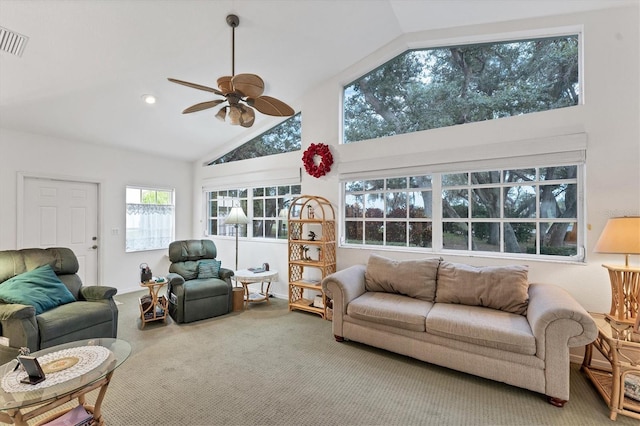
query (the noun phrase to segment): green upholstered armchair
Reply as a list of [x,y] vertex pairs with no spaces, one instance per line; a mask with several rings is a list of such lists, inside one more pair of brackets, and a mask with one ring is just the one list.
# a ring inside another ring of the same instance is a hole
[[[0,251],[0,334],[9,340],[9,347],[2,347],[0,352],[6,356],[25,346],[34,351],[77,340],[106,337],[117,338],[118,310],[113,298],[118,289],[107,286],[83,286],[80,278],[77,274],[79,267],[78,261],[73,251],[67,248],[51,248],[43,249],[32,248],[28,249]],[[36,296],[58,301],[50,304],[43,313],[38,299],[34,304],[16,303],[16,299],[31,298]],[[50,294],[55,291],[64,291],[67,296],[67,300],[57,300],[55,296]],[[50,279],[40,281],[38,271],[50,271]],[[53,288],[48,281],[55,281]]]
[[[169,267],[167,296],[169,300],[169,313],[176,323],[186,323],[222,315],[231,311],[232,305],[232,289],[231,278],[234,274],[232,270],[219,267],[215,260],[217,253],[215,244],[210,240],[185,240],[172,242],[169,247],[169,258],[172,263]],[[210,268],[212,264],[216,264],[212,272]]]

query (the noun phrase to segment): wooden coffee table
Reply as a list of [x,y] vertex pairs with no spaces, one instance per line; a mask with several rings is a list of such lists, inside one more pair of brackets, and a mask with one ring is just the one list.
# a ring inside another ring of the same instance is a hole
[[[58,352],[63,353],[92,346],[100,346],[100,352],[105,354],[105,359],[85,373],[74,377],[69,371],[68,376],[73,377],[63,381],[57,380],[54,372],[49,373],[48,380],[59,383],[48,386],[45,381],[38,385],[33,385],[35,390],[20,391],[6,390],[4,384],[8,387],[15,385],[18,381],[14,379],[17,361],[13,360],[0,367],[0,378],[4,386],[0,386],[0,422],[24,426],[28,425],[28,421],[77,398],[79,404],[84,406],[87,411],[93,413],[94,419],[93,425],[105,425],[101,413],[101,405],[111,379],[116,368],[122,364],[128,357],[131,351],[131,346],[124,340],[109,338],[97,338],[64,344],[38,351],[31,354],[39,359],[46,355]],[[87,405],[85,401],[85,395],[94,390],[100,390],[94,406]],[[67,410],[55,413],[38,423],[40,425],[50,421],[65,413]],[[93,365],[89,360],[87,368]],[[59,366],[56,372],[62,371]]]

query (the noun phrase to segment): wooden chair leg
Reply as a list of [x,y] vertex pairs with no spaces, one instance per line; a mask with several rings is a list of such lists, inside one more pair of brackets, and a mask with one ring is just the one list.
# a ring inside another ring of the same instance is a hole
[[552,405],[558,407],[563,408],[567,400],[565,400],[558,398],[548,396],[547,399],[548,402]]
[[335,340],[338,342],[344,342],[344,337],[336,335],[334,335]]

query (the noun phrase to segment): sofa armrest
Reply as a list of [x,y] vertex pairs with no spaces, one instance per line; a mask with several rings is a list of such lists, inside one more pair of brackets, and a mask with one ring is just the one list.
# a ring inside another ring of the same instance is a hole
[[117,293],[117,289],[113,287],[107,286],[84,286],[80,288],[80,293],[84,300],[90,301],[94,301],[107,300],[113,298]]
[[9,345],[14,348],[27,347],[31,350],[34,351],[39,349],[39,332],[36,320],[35,309],[33,306],[18,304],[0,304],[0,325],[3,337],[9,338]]
[[0,304],[0,320],[21,319],[35,317],[35,308],[29,305],[15,304]]
[[327,296],[332,299],[333,307],[333,315],[332,324],[334,336],[343,337],[342,327],[343,318],[346,314],[348,304],[353,300],[365,292],[365,275],[366,265],[354,265],[323,278],[322,287]]
[[[529,302],[527,316],[532,331],[536,339],[537,349],[537,354],[540,358],[545,359],[546,352],[549,348],[561,344],[565,347],[576,347],[586,345],[594,341],[597,336],[597,328],[595,322],[582,306],[567,292],[558,286],[547,284],[529,284]],[[556,341],[551,343],[545,340],[552,338]],[[562,325],[558,330],[552,330],[559,325]],[[555,331],[553,335],[548,334],[551,330]]]
[[536,341],[536,356],[544,360],[545,366],[546,388],[545,395],[563,400],[569,400],[569,371],[570,355],[569,348],[587,345],[595,340],[597,336],[597,326],[591,317],[581,305],[567,292],[558,286],[547,284],[529,284],[529,301],[527,317]]

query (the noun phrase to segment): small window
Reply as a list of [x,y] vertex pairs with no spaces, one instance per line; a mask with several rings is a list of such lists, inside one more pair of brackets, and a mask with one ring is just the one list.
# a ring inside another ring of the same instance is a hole
[[131,252],[149,250],[166,249],[174,239],[175,217],[174,190],[134,187],[127,186],[126,191],[126,252]]
[[211,165],[224,163],[288,152],[297,151],[301,149],[301,113],[298,113],[272,128],[245,143],[239,147],[209,163]]

